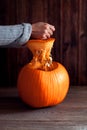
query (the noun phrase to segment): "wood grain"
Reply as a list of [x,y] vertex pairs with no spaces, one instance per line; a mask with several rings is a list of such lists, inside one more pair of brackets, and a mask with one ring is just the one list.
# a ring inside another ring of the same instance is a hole
[[84,87],[78,86],[80,87],[75,86],[70,88],[67,96],[64,101],[60,104],[56,106],[39,109],[33,109],[28,106],[25,105],[18,97],[17,89],[16,88],[6,89],[0,89],[0,129],[3,130],[7,130],[5,129],[12,130],[29,130],[27,129],[34,130],[55,130],[59,129],[60,130],[86,130],[87,128],[87,90],[87,86],[82,86]]
[[[31,0],[14,0],[16,1],[8,0],[3,0],[0,5],[0,23],[1,25],[14,24],[18,24],[23,22],[27,22],[31,23],[39,21],[49,22],[49,23],[54,25],[56,29],[53,36],[56,39],[52,50],[52,55],[54,60],[59,62],[63,64],[66,68],[70,76],[71,85],[87,85],[87,34],[87,1],[85,0],[43,0],[37,0],[39,1]],[[18,74],[22,66],[26,64],[31,60],[32,56],[31,52],[26,49],[28,48],[18,48],[20,49],[14,48],[15,49],[9,48],[0,48],[0,77],[1,81],[0,82],[0,86],[11,86],[15,86],[17,81]]]
[[[74,0],[73,2],[68,0],[65,2],[62,0],[61,3],[61,25],[62,23],[61,28],[61,63],[64,64],[64,65],[67,69],[70,75],[70,77],[72,80],[71,80],[71,84],[74,84],[72,83],[76,84],[78,82],[77,78],[78,80],[78,70],[77,72],[78,68],[77,70],[78,66],[78,56],[77,58],[78,50],[78,12],[79,14],[78,9],[78,1]],[[72,79],[72,74],[75,77]]]
[[[80,16],[79,20],[80,18],[79,25],[79,75],[78,80],[79,78],[79,83],[80,85],[82,82],[83,86],[85,82],[86,84],[87,80],[87,23],[86,24],[87,20],[87,12],[86,14],[87,10],[87,1],[85,0],[82,1],[80,0],[80,14],[79,18]],[[85,76],[86,78],[84,78]],[[84,76],[81,76],[82,75]]]

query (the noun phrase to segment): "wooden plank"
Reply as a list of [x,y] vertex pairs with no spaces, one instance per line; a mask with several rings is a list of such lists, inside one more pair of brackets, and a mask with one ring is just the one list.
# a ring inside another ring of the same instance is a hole
[[9,0],[5,0],[6,7],[2,7],[5,8],[6,8],[5,19],[4,23],[5,21],[5,25],[15,24],[16,20],[16,13],[15,8],[16,10],[16,5],[15,1]]
[[[86,37],[87,33],[87,26],[86,28],[87,19],[86,21],[87,4],[86,0],[43,0],[37,0],[39,1],[31,0],[14,0],[16,1],[9,0],[5,0],[1,2],[0,7],[0,24],[15,24],[25,22],[30,22],[32,23],[38,21],[43,21],[48,22],[54,25],[56,29],[56,30],[53,36],[56,40],[54,44],[54,46],[52,50],[53,60],[60,62],[65,66],[69,73],[72,85],[81,85],[79,84],[86,85],[87,83],[87,57],[86,59],[87,51],[86,43],[87,39]],[[25,48],[16,49],[15,48],[13,52],[12,49],[6,49],[0,48],[0,57],[1,61],[0,66],[0,79],[3,81],[0,81],[1,85],[6,86],[15,86],[19,70],[20,70],[22,66],[28,62],[32,58],[32,54]]]
[[77,0],[69,1],[71,0],[66,0],[66,2],[63,0],[61,0],[61,62],[67,69],[69,73],[71,81],[71,85],[72,83],[73,85],[77,83],[78,82],[77,78],[78,80],[78,56],[77,58],[78,54],[78,14],[79,14],[78,10],[79,6],[78,6],[79,1]]
[[40,22],[44,21],[44,14],[43,10],[44,6],[43,4],[43,0],[39,0],[37,1],[33,0],[31,4],[33,5],[31,5],[32,7],[32,23],[40,21],[42,21]]
[[6,4],[6,0],[4,0],[4,1],[0,3],[0,23],[1,25],[5,25],[6,21],[6,13],[7,9],[6,6],[7,8]]
[[78,76],[79,74],[78,80],[79,78],[79,84],[85,85],[86,83],[87,85],[87,1],[85,0],[80,0],[80,8],[79,23],[79,61],[78,59],[79,65],[79,69]]
[[[79,86],[79,87],[70,88],[67,96],[64,101],[60,104],[56,106],[39,109],[33,109],[28,106],[25,105],[18,97],[16,88],[14,89],[0,89],[0,96],[2,92],[3,94],[0,98],[0,128],[2,128],[2,130],[8,129],[9,130],[13,129],[14,130],[19,130],[17,129],[24,130],[30,129],[33,130],[45,130],[43,129],[49,130],[53,130],[51,129],[58,130],[56,129],[63,130],[71,130],[75,129],[76,130],[78,129],[83,130],[87,128],[87,90],[87,86],[83,87]],[[9,95],[4,96],[4,95],[6,92],[6,90]],[[11,93],[11,97],[9,96]]]
[[[59,125],[58,122],[50,122],[50,125],[49,122],[29,122],[28,120],[26,121],[15,121],[11,120],[10,122],[8,121],[1,121],[2,124],[0,128],[2,129],[0,130],[7,130],[5,129],[12,130],[20,130],[18,129],[23,130],[45,130],[43,129],[48,130],[87,130],[87,125],[84,125],[72,126],[72,124],[69,126],[64,125],[66,126],[62,125],[64,126],[61,125],[63,124]],[[4,127],[5,124],[6,127]]]
[[[29,22],[28,20],[30,13],[30,11],[28,14],[30,4],[28,0],[17,0],[15,1],[16,5],[16,11],[15,9],[16,15],[16,23],[20,23]],[[31,16],[30,15],[30,17],[31,17]]]
[[6,58],[7,54],[7,49],[5,48],[0,48],[0,86],[4,86],[2,87],[7,86],[8,86],[9,82],[8,73],[7,60]]
[[48,0],[47,3],[48,8],[47,9],[47,15],[48,23],[49,23],[55,26],[55,30],[56,29],[53,36],[55,39],[54,45],[52,50],[52,54],[53,60],[60,62],[60,54],[61,56],[60,51],[60,45],[61,47],[60,43],[61,45],[60,38],[60,25],[61,27],[60,18],[61,17],[60,14],[61,10],[60,9],[60,1],[56,0],[52,0],[54,1],[50,0],[52,1]]

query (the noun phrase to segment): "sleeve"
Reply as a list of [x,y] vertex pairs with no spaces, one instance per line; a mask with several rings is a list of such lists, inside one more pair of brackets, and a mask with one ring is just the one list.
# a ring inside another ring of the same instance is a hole
[[32,28],[31,24],[25,23],[21,23],[23,24],[14,25],[10,25],[0,26],[0,47],[19,47],[25,44],[29,39],[31,35],[32,29]]

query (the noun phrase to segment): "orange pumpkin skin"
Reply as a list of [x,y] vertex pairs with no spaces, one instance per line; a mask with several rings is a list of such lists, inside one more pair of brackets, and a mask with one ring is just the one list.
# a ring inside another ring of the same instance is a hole
[[18,85],[17,83],[19,95],[22,100],[27,104],[32,107],[37,108],[51,106],[56,105],[62,102],[66,96],[69,88],[69,76],[64,66],[59,63],[55,62],[53,62],[54,69],[51,71],[46,71],[35,69],[30,68],[28,64],[23,67],[19,74],[18,81]]

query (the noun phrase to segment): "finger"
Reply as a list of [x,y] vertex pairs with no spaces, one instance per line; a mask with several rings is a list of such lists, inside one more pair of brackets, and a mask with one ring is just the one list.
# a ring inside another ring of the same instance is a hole
[[43,39],[45,39],[50,38],[50,34],[48,32],[44,34],[43,35]]
[[51,35],[53,35],[53,31],[50,29],[49,28],[48,33]]
[[51,35],[53,35],[53,31],[55,31],[55,27],[49,24],[44,24],[46,25],[45,28],[46,26],[45,31],[49,31],[47,32]]
[[49,37],[53,34],[52,30],[48,29],[46,30],[45,31],[45,35],[48,37],[46,38],[51,38]]
[[44,34],[42,38],[43,39],[47,39],[47,36]]
[[55,27],[51,25],[48,27],[53,31],[55,31]]
[[44,24],[46,28],[49,28],[53,31],[55,31],[55,27],[53,25],[46,23]]

